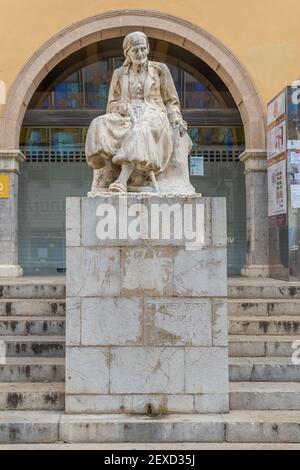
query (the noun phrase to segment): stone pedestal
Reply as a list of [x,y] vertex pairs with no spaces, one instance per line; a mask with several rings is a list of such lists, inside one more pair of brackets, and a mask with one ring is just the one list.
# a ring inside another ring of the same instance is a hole
[[[193,413],[228,412],[227,278],[226,245],[226,217],[225,198],[202,198],[197,195],[187,196],[170,196],[132,193],[121,195],[109,194],[92,198],[67,198],[67,288],[66,375],[66,413],[137,413],[153,415],[172,413]],[[193,240],[187,230],[192,217],[197,240]],[[180,225],[184,233],[180,237]]]

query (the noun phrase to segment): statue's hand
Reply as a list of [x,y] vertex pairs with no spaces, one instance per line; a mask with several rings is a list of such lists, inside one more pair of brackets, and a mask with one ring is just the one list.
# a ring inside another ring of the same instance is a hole
[[174,129],[178,129],[181,137],[187,132],[187,125],[185,121],[178,117],[173,120],[171,124]]
[[125,116],[129,116],[129,108],[127,103],[120,103],[119,105],[118,103],[118,107],[117,110],[120,115]]

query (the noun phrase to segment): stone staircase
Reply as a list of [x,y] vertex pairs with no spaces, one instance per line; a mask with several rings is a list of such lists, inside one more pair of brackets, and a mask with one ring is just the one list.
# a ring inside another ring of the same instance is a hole
[[293,364],[292,355],[295,350],[292,346],[294,341],[300,340],[300,289],[298,285],[289,285],[284,287],[285,283],[270,280],[265,284],[262,280],[261,285],[252,285],[232,285],[230,279],[229,284],[229,304],[228,311],[229,315],[230,393],[230,410],[300,410],[300,365]]
[[[300,339],[300,283],[293,285],[270,280],[252,282],[238,279],[229,281],[229,339],[230,415],[208,415],[188,416],[181,425],[186,426],[190,419],[193,423],[194,435],[187,429],[187,440],[197,442],[300,442],[300,365],[292,364],[293,342]],[[6,343],[7,353],[7,363],[0,366],[0,443],[21,442],[111,442],[124,440],[138,442],[144,432],[141,417],[129,417],[64,415],[64,396],[65,288],[63,279],[27,281],[24,277],[18,281],[0,284],[0,339]],[[171,418],[166,417],[160,422],[164,422],[164,441],[169,442],[176,440]],[[149,431],[148,442],[155,441],[153,436],[161,432],[157,420],[146,418]]]
[[23,280],[18,283],[0,286],[0,339],[6,343],[6,363],[0,366],[0,410],[39,410],[56,411],[64,409],[64,390],[65,322],[65,289],[64,284],[35,283],[32,281],[26,285]]

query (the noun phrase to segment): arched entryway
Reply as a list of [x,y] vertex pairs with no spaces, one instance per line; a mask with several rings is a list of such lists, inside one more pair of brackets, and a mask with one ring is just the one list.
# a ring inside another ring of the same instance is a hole
[[242,158],[246,163],[246,187],[247,179],[252,182],[247,189],[250,205],[247,201],[247,258],[246,265],[254,267],[253,273],[260,274],[266,274],[267,256],[266,250],[264,246],[265,257],[260,255],[259,268],[256,257],[259,242],[255,229],[255,220],[256,214],[253,208],[253,178],[259,175],[259,182],[256,178],[256,194],[259,187],[265,189],[262,174],[264,174],[265,144],[264,111],[259,95],[251,79],[242,65],[232,53],[213,36],[197,26],[175,17],[157,12],[156,11],[115,11],[84,20],[67,28],[51,39],[35,53],[22,70],[9,91],[5,112],[0,124],[0,145],[4,152],[14,151],[19,148],[19,142],[20,132],[26,110],[35,91],[48,74],[61,62],[75,52],[89,45],[110,39],[119,38],[133,30],[142,30],[154,40],[160,40],[178,47],[187,51],[209,66],[216,75],[224,82],[230,93],[241,116],[245,133],[245,151]]

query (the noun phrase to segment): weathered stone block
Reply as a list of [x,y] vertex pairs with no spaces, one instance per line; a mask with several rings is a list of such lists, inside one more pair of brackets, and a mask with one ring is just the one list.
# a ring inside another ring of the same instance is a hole
[[163,415],[171,413],[194,413],[194,395],[189,395],[155,394],[150,395],[144,394],[140,395],[136,394],[126,395],[70,395],[66,397],[66,410],[71,410],[75,413],[127,413],[155,415]]
[[67,348],[66,361],[66,394],[104,394],[109,392],[109,351],[104,348],[88,348],[71,347]]
[[227,304],[227,300],[223,299],[216,299],[212,301],[212,330],[213,346],[228,346],[228,325]]
[[132,393],[136,394],[143,393],[147,394],[158,393],[166,393],[175,394],[184,392],[184,352],[183,348],[174,348],[170,347],[164,348],[127,347],[115,348],[111,349],[110,386],[111,394],[126,393]]
[[203,198],[199,195],[182,195],[181,197],[169,195],[144,194],[124,194],[120,195],[108,193],[92,199],[82,198],[82,246],[91,246],[184,246],[188,243],[195,241],[193,237],[199,236],[201,231],[204,246],[211,246],[212,240],[211,211],[212,207],[211,198]]
[[153,346],[176,345],[199,346],[208,346],[212,345],[212,310],[210,300],[180,299],[170,299],[145,299],[144,319],[145,329],[145,343]]
[[155,248],[151,247],[146,248],[121,248],[121,279],[122,295],[139,296],[170,296],[173,292],[172,284],[173,272],[172,249],[159,247]]
[[96,298],[86,298],[82,299],[82,345],[116,345],[141,344],[143,336],[143,304],[142,299],[112,298]]
[[120,252],[118,248],[106,248],[90,247],[92,248],[69,247],[67,251],[67,296],[115,296],[120,295]]
[[194,348],[185,348],[185,393],[203,394],[220,393],[228,393],[228,369],[227,348],[204,348],[192,347]]
[[81,302],[80,298],[71,298],[66,299],[66,346],[79,346],[81,341]]
[[211,222],[212,238],[212,245],[215,247],[227,247],[227,229],[226,206],[226,202],[225,198],[212,198],[211,200],[212,224]]
[[228,394],[224,393],[217,393],[213,394],[199,394],[195,395],[195,413],[224,413],[229,411],[229,399]]
[[225,431],[224,420],[215,417],[201,416],[201,415],[196,418],[186,417],[182,420],[177,417],[153,418],[146,417],[146,421],[142,417],[130,416],[126,417],[122,416],[116,417],[88,415],[88,416],[69,415],[65,414],[61,418],[59,426],[59,440],[63,442],[82,443],[109,443],[140,442],[147,443],[194,442],[198,443],[211,442],[223,442],[225,439]]
[[209,248],[211,249],[193,250],[175,249],[174,262],[174,296],[197,297],[211,297],[216,296],[225,297],[227,294],[227,283],[226,279],[227,275],[226,252],[226,248]]
[[80,246],[81,242],[81,198],[67,198],[66,201],[66,246]]

